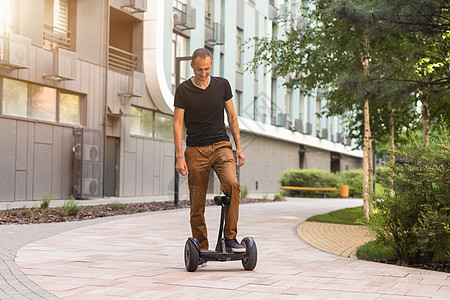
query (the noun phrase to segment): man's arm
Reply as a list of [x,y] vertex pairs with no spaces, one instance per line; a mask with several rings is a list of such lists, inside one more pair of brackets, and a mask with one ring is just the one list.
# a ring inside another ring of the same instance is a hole
[[188,174],[188,170],[186,162],[183,154],[182,147],[182,140],[183,126],[184,114],[185,110],[177,107],[175,107],[174,114],[174,121],[173,125],[174,135],[175,153],[176,157],[176,169],[180,174],[184,176]]
[[228,122],[235,142],[236,148],[236,165],[239,167],[245,164],[245,157],[243,151],[240,139],[240,135],[238,121],[234,107],[232,99],[230,99],[225,102],[225,109],[227,113]]

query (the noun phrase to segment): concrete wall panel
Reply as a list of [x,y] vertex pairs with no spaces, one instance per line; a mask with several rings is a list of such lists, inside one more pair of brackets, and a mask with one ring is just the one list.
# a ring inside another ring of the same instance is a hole
[[[37,48],[35,47],[31,47],[31,52],[30,50],[31,55],[30,58],[30,62],[31,66],[33,66],[37,64]],[[29,72],[29,76],[28,80],[31,81],[36,81],[36,73],[34,72],[30,69]]]
[[77,1],[77,19],[86,21],[82,22],[77,22],[76,32],[78,37],[77,41],[76,49],[78,53],[78,57],[91,63],[99,65],[104,64],[104,59],[103,55],[104,51],[105,35],[105,7],[104,1]]
[[37,61],[35,68],[35,82],[45,85],[55,86],[60,85],[54,81],[47,79],[45,79],[41,76],[45,75],[49,75],[53,74],[53,52],[45,50],[41,48],[36,48],[37,53],[36,54],[36,63]]
[[308,169],[313,169],[313,168],[321,170],[330,170],[331,165],[331,161],[330,152],[319,150],[321,149],[309,147],[304,147],[306,148],[305,157],[305,168]]
[[136,153],[125,152],[124,159],[124,179],[123,196],[135,196],[136,194],[135,184],[136,180]]
[[35,130],[35,142],[37,143],[48,144],[52,144],[53,142],[53,128],[51,125],[39,123],[36,123]]
[[95,75],[95,67],[94,65],[90,65],[90,83],[88,91],[89,91],[86,100],[87,113],[86,116],[86,127],[90,128],[94,128],[93,114],[94,108],[95,94],[94,96],[95,88],[94,84],[92,84],[92,81],[94,81]]
[[154,142],[150,140],[143,140],[143,147],[142,170],[142,195],[154,195],[153,178],[153,167],[155,163],[153,159],[154,146]]
[[62,143],[61,150],[62,154],[61,163],[61,172],[62,176],[61,185],[61,198],[65,199],[69,198],[72,193],[73,185],[73,153],[72,148],[74,144],[73,128],[64,127],[62,133]]
[[[128,152],[136,153],[137,147],[137,139],[135,138],[130,137],[130,135],[128,135],[125,139],[125,151]],[[128,130],[124,132],[129,132],[129,130]]]
[[27,168],[27,157],[28,131],[28,127],[27,122],[17,121],[16,145],[16,171],[25,171]]
[[137,139],[136,142],[137,146],[136,157],[136,195],[143,195],[142,191],[143,181],[143,155],[144,157],[143,148],[143,139]]
[[342,155],[341,158],[340,164],[341,172],[343,172],[347,170],[358,168],[362,168],[362,158],[356,158],[348,156]]
[[15,136],[16,130],[16,121],[7,119],[0,118],[0,141],[2,145],[1,149],[0,162],[0,172],[2,180],[0,180],[0,201],[9,201],[14,199],[14,192],[15,170],[15,165],[16,157],[15,159],[16,140]]
[[27,188],[27,176],[26,171],[16,171],[15,176],[15,195],[14,199],[9,199],[12,200],[18,201],[22,201],[26,200]]
[[43,38],[42,31],[44,20],[44,0],[23,0],[19,1],[14,1],[19,4],[19,9],[21,17],[19,21],[19,34],[29,37],[32,41],[32,44],[41,46]]
[[159,143],[155,141],[154,144],[153,161],[154,161],[153,174],[154,177],[160,177],[161,171],[161,159],[160,159],[162,155],[161,147],[160,143]]
[[41,200],[45,194],[51,194],[52,190],[52,145],[36,143],[34,151],[34,165],[35,173],[33,177],[33,200]]
[[34,160],[35,138],[35,123],[29,122],[28,125],[28,145],[27,172],[27,200],[33,200],[33,192],[34,184],[33,186],[34,172]]
[[[66,80],[62,82],[62,87],[65,89],[73,91],[80,91],[81,89],[81,76],[82,78],[81,69],[81,64],[80,60],[77,60],[76,63],[76,78],[73,80]],[[84,78],[84,73],[83,76]]]
[[103,82],[101,69],[99,67],[95,67],[95,76],[93,81],[92,79],[92,81],[94,85],[94,97],[95,95],[94,102],[94,109],[92,113],[94,114],[93,127],[93,128],[97,129],[101,129],[100,128],[103,123],[104,104],[103,106],[104,100],[104,90],[103,86],[104,86]]
[[62,136],[63,128],[54,126],[53,129],[53,136],[52,159],[52,190],[51,192],[54,199],[60,199],[62,192],[61,188],[63,172],[62,174],[62,144],[63,140]]
[[173,156],[171,156],[165,155],[163,159],[164,168],[165,172],[164,171],[161,183],[161,194],[164,195],[173,195],[174,191],[174,160]]
[[88,62],[81,61],[80,66],[80,90],[78,90],[82,93],[86,94],[89,92],[90,78],[91,77],[90,70],[90,64],[86,63]]
[[[280,185],[278,180],[286,169],[298,168],[299,163],[298,148],[297,144],[283,142],[245,133],[241,133],[241,138],[246,158],[246,164],[240,168],[240,180],[241,186],[247,186],[250,193],[270,193],[277,192]],[[256,182],[258,182],[258,189],[256,189]]]

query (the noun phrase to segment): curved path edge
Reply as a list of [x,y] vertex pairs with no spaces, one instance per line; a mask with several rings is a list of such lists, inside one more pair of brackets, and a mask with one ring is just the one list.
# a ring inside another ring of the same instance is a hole
[[358,247],[374,239],[363,226],[355,225],[348,225],[317,222],[305,222],[298,225],[296,229],[297,234],[305,241],[312,246],[326,252],[345,257],[356,258],[356,251]]

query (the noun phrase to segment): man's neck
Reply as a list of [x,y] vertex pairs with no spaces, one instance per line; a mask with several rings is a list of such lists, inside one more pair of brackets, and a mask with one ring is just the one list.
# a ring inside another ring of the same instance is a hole
[[195,75],[192,79],[193,84],[198,87],[202,89],[206,89],[209,85],[210,81],[210,76],[207,77],[206,80],[199,80]]

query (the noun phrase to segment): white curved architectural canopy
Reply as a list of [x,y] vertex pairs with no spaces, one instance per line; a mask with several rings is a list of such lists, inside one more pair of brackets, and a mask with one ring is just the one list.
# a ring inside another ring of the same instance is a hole
[[171,114],[173,113],[173,95],[169,87],[165,76],[164,65],[164,6],[172,1],[160,0],[154,0],[149,8],[144,14],[144,47],[143,51],[144,69],[147,87],[150,95],[153,101],[160,111]]

